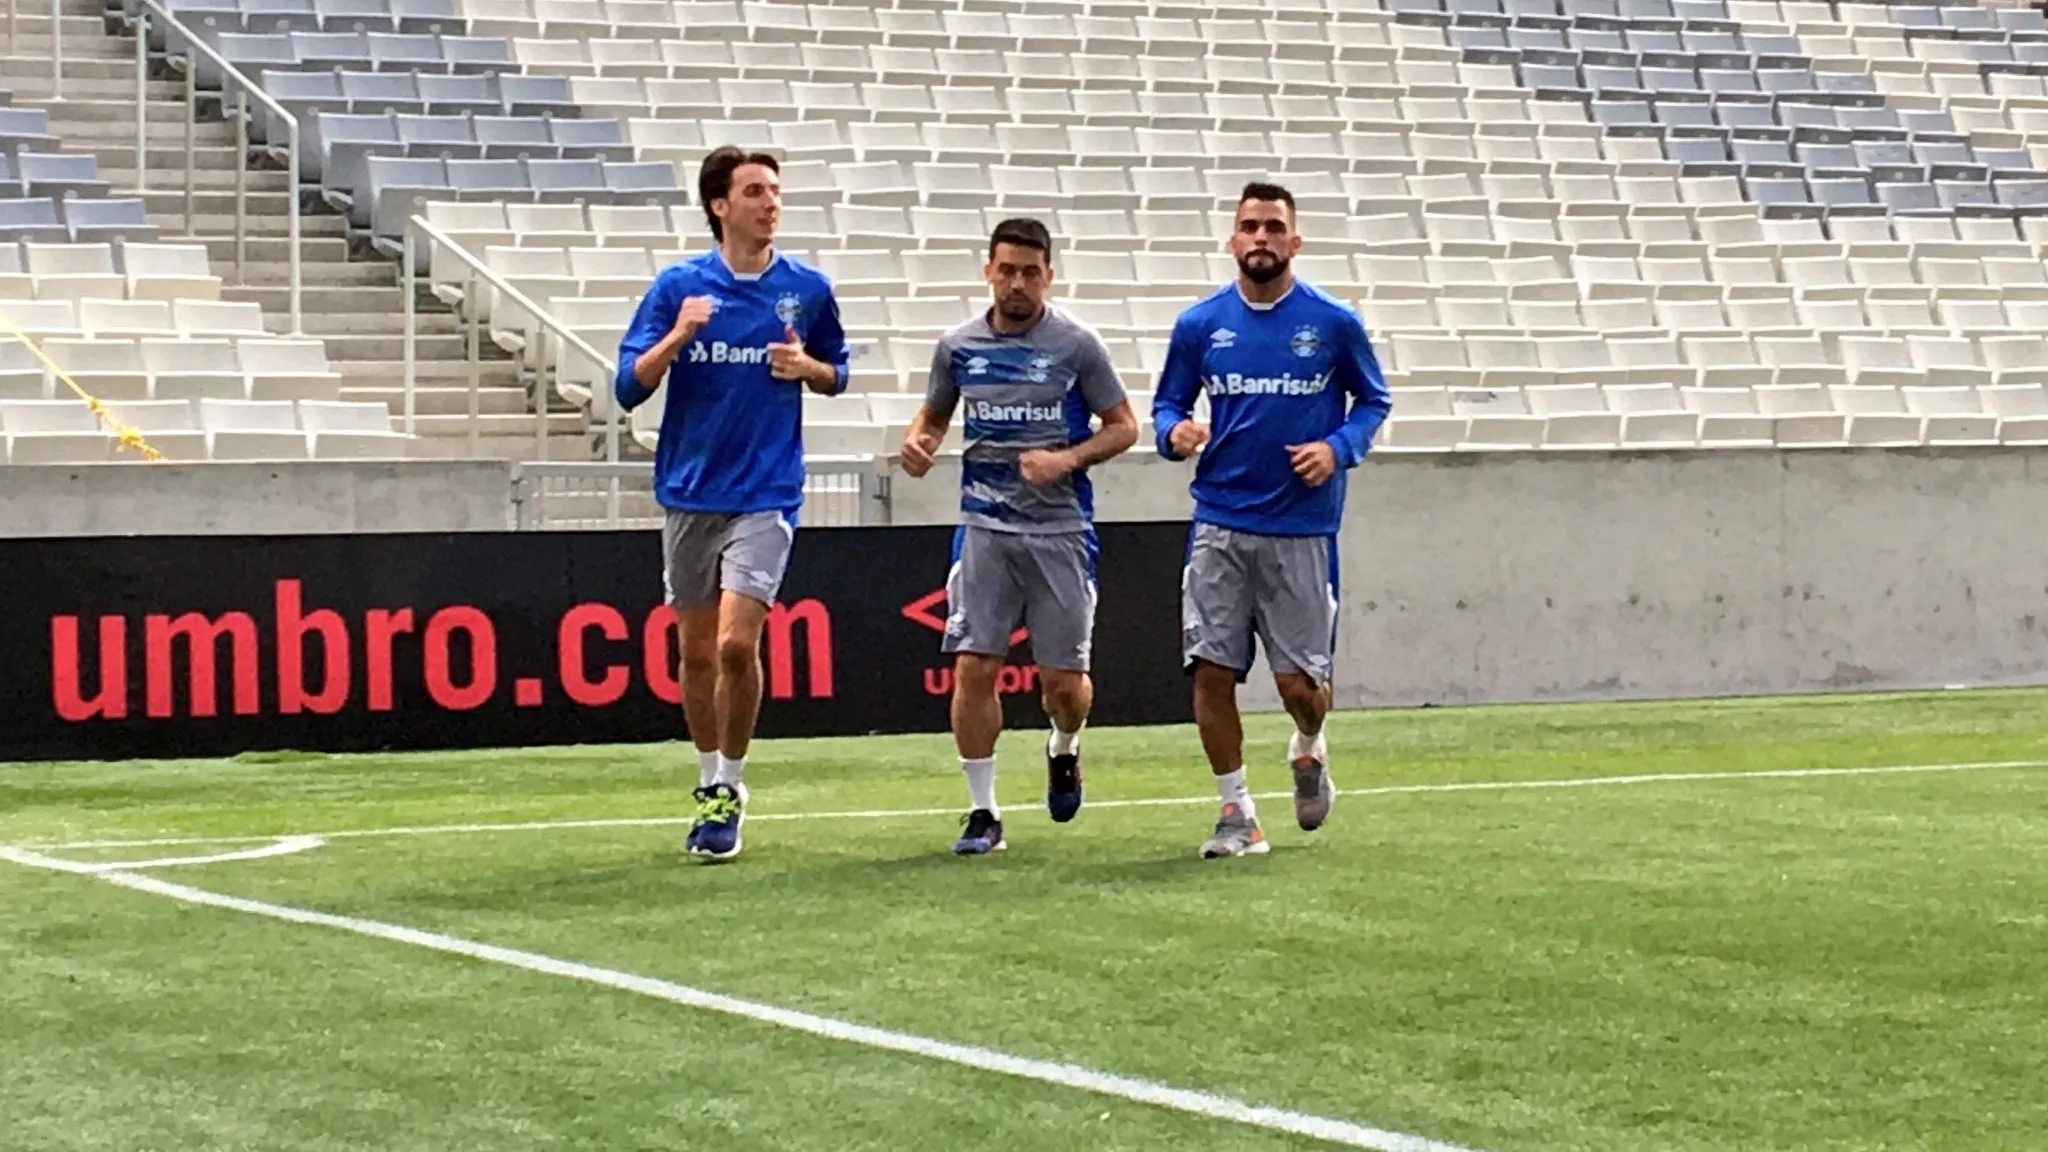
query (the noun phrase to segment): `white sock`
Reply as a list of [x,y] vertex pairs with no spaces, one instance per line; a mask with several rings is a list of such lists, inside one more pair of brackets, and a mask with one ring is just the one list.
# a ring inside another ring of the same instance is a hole
[[716,782],[731,785],[737,788],[742,784],[746,761],[745,756],[735,759],[726,757],[719,752],[717,763]]
[[719,766],[720,754],[716,751],[699,751],[699,787],[709,788],[716,780]]
[[1290,761],[1306,756],[1321,761],[1327,761],[1326,745],[1323,732],[1319,731],[1311,738],[1298,730],[1291,736],[1288,755]]
[[1060,730],[1056,722],[1052,727],[1047,753],[1052,756],[1073,755],[1079,750],[1080,728],[1071,733]]
[[998,818],[1000,814],[995,795],[995,757],[975,759],[962,758],[961,767],[968,784],[971,808],[985,809]]
[[1255,806],[1246,784],[1246,771],[1242,766],[1230,773],[1213,777],[1223,804],[1235,804],[1247,818],[1256,819]]

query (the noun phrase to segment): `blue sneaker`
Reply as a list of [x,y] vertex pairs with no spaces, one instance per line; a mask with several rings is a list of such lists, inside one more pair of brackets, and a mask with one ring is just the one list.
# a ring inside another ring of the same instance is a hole
[[1056,756],[1047,753],[1047,806],[1052,819],[1062,823],[1071,821],[1082,807],[1083,791],[1079,751],[1072,754]]
[[739,855],[742,845],[741,833],[746,797],[745,787],[718,783],[694,790],[698,806],[696,819],[686,839],[686,850],[692,855],[714,860],[727,860]]
[[978,855],[1002,850],[1007,847],[1004,839],[1002,822],[987,809],[975,809],[964,818],[965,832],[952,844],[952,852],[961,855]]

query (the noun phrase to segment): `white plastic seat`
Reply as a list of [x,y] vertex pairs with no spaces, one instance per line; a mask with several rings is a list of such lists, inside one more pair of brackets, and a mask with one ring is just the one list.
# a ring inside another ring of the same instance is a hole
[[338,398],[341,376],[329,366],[324,343],[310,339],[263,339],[245,338],[237,344],[237,359],[248,383],[247,396],[255,401],[334,400]]
[[214,460],[241,460],[306,459],[309,453],[308,436],[299,427],[294,406],[290,401],[198,399],[200,427],[208,437],[208,456]]
[[83,391],[102,400],[139,400],[148,398],[148,377],[137,343],[132,340],[116,338],[55,339],[44,342],[44,352]]
[[1835,409],[1847,415],[1847,438],[1852,445],[1909,446],[1921,443],[1921,419],[1906,412],[1903,400],[1898,389],[1889,387],[1862,387],[1852,385],[1832,387],[1828,390]]
[[1906,411],[1922,417],[1921,441],[1928,444],[1995,444],[1999,442],[1997,417],[1985,411],[1981,397],[1976,389],[1964,387],[1908,387],[1899,389]]
[[[208,444],[205,434],[197,427],[195,407],[190,400],[153,399],[137,401],[109,401],[106,406],[110,416],[138,432],[147,444],[168,461],[202,461],[207,459]],[[119,452],[116,458],[127,459],[134,458],[131,453]]]
[[304,429],[310,455],[316,459],[361,458],[395,458],[409,455],[414,439],[394,430],[390,409],[382,403],[301,400],[296,403],[299,428]]
[[199,338],[195,339],[146,339],[140,342],[141,362],[150,375],[150,395],[155,401],[190,402],[201,398],[248,399],[248,383],[239,363],[234,342],[224,338]]
[[93,462],[111,459],[114,439],[82,401],[73,399],[0,401],[0,433],[4,433],[8,442],[8,459],[14,464]]
[[219,299],[223,280],[212,272],[205,246],[195,244],[154,244],[129,242],[123,245],[122,254],[128,296],[133,300]]
[[2048,444],[2048,394],[2040,384],[2009,385],[2001,384],[1979,389],[1984,408],[1998,417],[1998,434],[2001,444]]

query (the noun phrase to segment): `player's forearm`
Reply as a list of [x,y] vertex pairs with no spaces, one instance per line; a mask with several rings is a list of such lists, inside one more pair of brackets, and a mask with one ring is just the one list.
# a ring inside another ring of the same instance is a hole
[[1353,406],[1339,429],[1326,439],[1336,453],[1338,466],[1344,468],[1355,466],[1365,457],[1376,433],[1390,412],[1390,403],[1382,399],[1360,399]]
[[1135,423],[1114,422],[1104,424],[1094,435],[1066,450],[1074,468],[1086,468],[1106,461],[1128,450],[1136,443],[1138,431]]
[[643,387],[651,390],[659,386],[683,347],[685,339],[681,334],[671,331],[652,347],[635,358],[632,367],[633,376]]
[[843,389],[842,370],[833,363],[812,358],[803,373],[802,383],[812,391],[824,395],[835,395]]

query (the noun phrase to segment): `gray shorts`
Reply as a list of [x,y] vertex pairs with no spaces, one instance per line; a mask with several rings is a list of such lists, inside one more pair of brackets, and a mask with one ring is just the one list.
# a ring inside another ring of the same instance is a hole
[[1338,606],[1338,560],[1334,536],[1286,537],[1246,533],[1198,522],[1191,530],[1182,584],[1184,667],[1191,670],[1197,658],[1234,670],[1242,683],[1252,667],[1254,636],[1264,649],[1269,667],[1275,672],[1306,673],[1318,683],[1331,680]]
[[967,652],[1001,657],[1028,631],[1034,662],[1041,668],[1083,671],[1089,669],[1097,594],[1096,570],[1099,545],[1093,530],[1047,534],[1014,533],[963,525],[955,531],[952,561],[946,587],[949,612],[941,650],[947,653]]
[[716,606],[723,588],[772,605],[779,591],[792,549],[795,525],[793,516],[773,510],[736,514],[667,510],[663,528],[664,586],[667,603],[683,610]]

